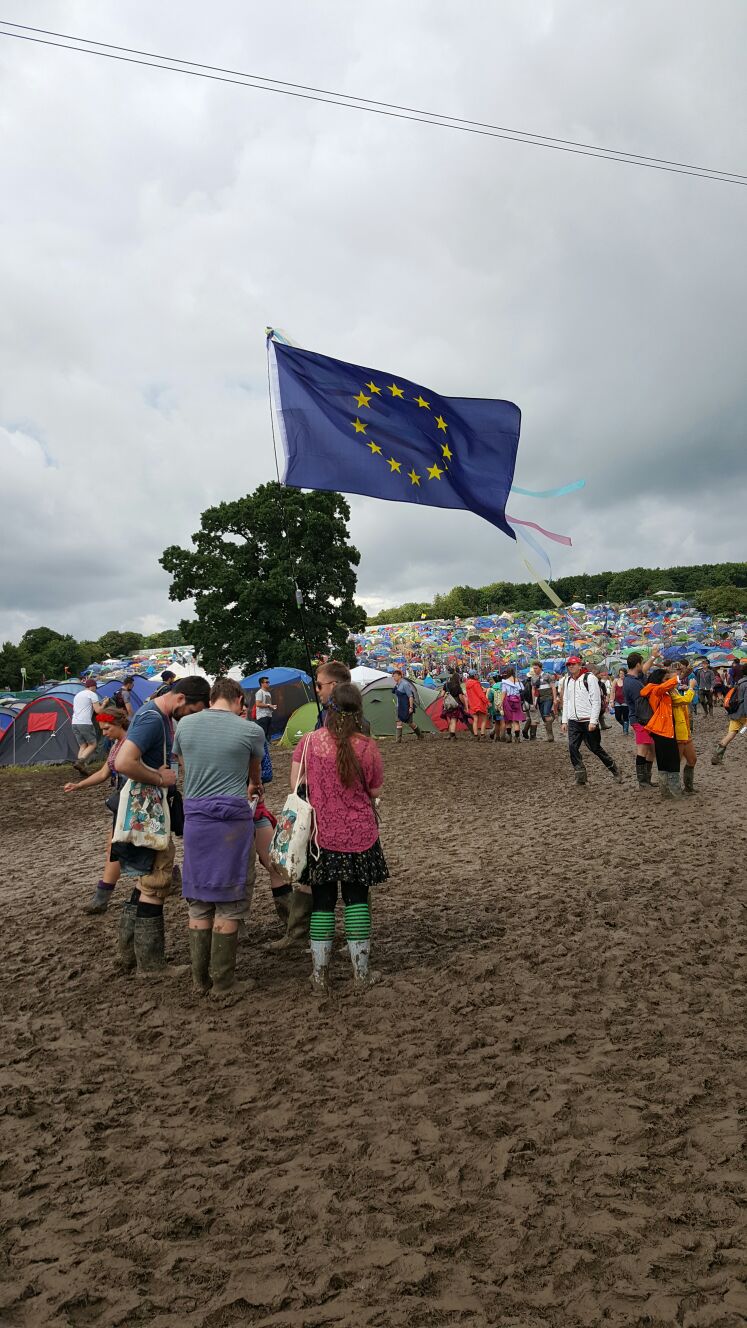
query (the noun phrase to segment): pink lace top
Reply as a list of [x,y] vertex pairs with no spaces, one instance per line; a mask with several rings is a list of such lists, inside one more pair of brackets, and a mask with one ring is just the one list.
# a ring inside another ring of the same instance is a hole
[[[338,852],[362,852],[372,847],[378,838],[378,827],[368,794],[360,783],[349,789],[342,784],[337,773],[335,739],[326,729],[321,729],[300,740],[293,754],[293,761],[300,764],[305,745],[308,741],[306,768],[309,799],[316,812],[317,826],[317,842],[320,848]],[[376,742],[362,734],[353,738],[355,752],[370,790],[381,788],[383,782],[383,763]]]
[[117,754],[122,744],[123,739],[119,739],[113,743],[107,754],[107,764],[111,774],[115,776],[116,772],[115,763]]

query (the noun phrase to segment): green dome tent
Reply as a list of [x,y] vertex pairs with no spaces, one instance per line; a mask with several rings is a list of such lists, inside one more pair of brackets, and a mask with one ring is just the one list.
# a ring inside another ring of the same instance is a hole
[[288,719],[284,732],[278,743],[279,747],[293,750],[300,738],[314,729],[317,721],[318,711],[316,702],[308,702],[295,710]]
[[[371,727],[371,734],[376,737],[394,737],[396,732],[396,708],[392,692],[391,681],[384,683],[374,683],[364,689],[362,696],[364,714]],[[421,705],[417,704],[413,718],[423,733],[436,733],[434,724]]]
[[[372,737],[394,737],[396,730],[396,710],[392,694],[391,681],[374,682],[362,690],[363,712],[370,725]],[[297,708],[290,717],[279,745],[283,748],[292,750],[303,735],[314,729],[317,721],[317,708],[315,703],[310,703]],[[415,721],[423,733],[436,733],[436,728],[422,706],[422,693],[429,690],[418,687],[421,703],[415,709]]]

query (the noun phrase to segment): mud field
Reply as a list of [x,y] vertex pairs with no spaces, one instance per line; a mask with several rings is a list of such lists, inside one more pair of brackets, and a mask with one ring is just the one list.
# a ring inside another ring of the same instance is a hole
[[[0,777],[0,874],[2,894],[0,1093],[0,1323],[5,1328],[90,1325],[289,1328],[479,1325],[520,1328],[632,1325],[735,1328],[747,1321],[747,1247],[744,1152],[745,952],[745,739],[737,739],[720,770],[706,759],[724,724],[720,716],[699,731],[698,795],[680,806],[635,792],[632,742],[614,729],[604,741],[626,770],[621,789],[592,758],[587,788],[573,787],[564,743],[498,747],[438,739],[387,747],[383,841],[393,876],[374,901],[375,965],[383,980],[361,998],[352,994],[345,950],[335,960],[333,1000],[319,1007],[307,986],[308,956],[276,956],[263,947],[278,934],[263,871],[238,969],[255,985],[228,1011],[192,995],[187,975],[147,983],[117,974],[112,957],[120,894],[104,919],[88,919],[80,911],[99,875],[107,822],[100,792],[63,796],[63,770]],[[189,958],[184,906],[174,898],[167,905],[168,950],[176,962]],[[277,808],[284,798],[288,761],[279,758],[270,803]]]

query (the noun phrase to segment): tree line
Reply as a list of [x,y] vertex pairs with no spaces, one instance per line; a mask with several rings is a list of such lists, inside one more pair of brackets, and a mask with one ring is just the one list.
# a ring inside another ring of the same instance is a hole
[[[747,562],[732,562],[719,564],[650,568],[638,567],[616,572],[611,571],[565,577],[552,581],[552,587],[566,606],[576,602],[593,605],[599,602],[632,603],[661,591],[670,591],[673,596],[693,599],[699,611],[717,617],[736,617],[747,615]],[[409,602],[383,610],[368,619],[370,625],[414,621],[423,617],[447,619],[547,609],[551,606],[538,584],[501,581],[477,588],[460,584],[444,594],[437,594],[432,601]]]
[[71,634],[62,634],[44,625],[27,631],[17,646],[6,641],[0,650],[0,689],[16,691],[23,687],[23,669],[25,669],[26,687],[33,688],[49,680],[63,680],[67,677],[75,678],[90,664],[109,658],[128,658],[136,651],[153,650],[172,645],[189,644],[178,629],[146,635],[133,631],[108,631],[96,640],[77,641]]

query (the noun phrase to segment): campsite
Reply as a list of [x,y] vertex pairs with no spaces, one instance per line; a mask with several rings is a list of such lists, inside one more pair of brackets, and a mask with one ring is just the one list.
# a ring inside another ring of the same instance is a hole
[[[525,1328],[639,1324],[737,1327],[745,1310],[737,1278],[743,1263],[742,1161],[733,1030],[742,1024],[744,929],[738,884],[746,836],[739,826],[724,837],[720,810],[739,794],[740,767],[714,771],[698,801],[698,832],[688,844],[688,873],[681,872],[681,828],[662,804],[641,806],[632,790],[621,800],[598,778],[583,801],[556,807],[568,760],[562,745],[535,744],[527,780],[527,750],[443,743],[434,737],[391,751],[382,831],[393,876],[373,903],[382,982],[358,1001],[351,994],[343,951],[334,956],[337,999],[329,1010],[308,1000],[307,960],[273,956],[264,946],[277,932],[264,878],[257,885],[250,942],[240,950],[240,975],[254,986],[235,1014],[206,1010],[184,976],[149,990],[117,974],[111,959],[116,917],[80,927],[81,882],[97,872],[104,815],[99,805],[61,795],[64,771],[0,772],[0,869],[18,903],[4,924],[6,1067],[3,1112],[6,1267],[0,1291],[0,1319],[15,1328],[51,1323],[122,1328],[140,1322],[202,1328],[249,1323],[269,1328],[355,1323],[376,1328],[499,1324]],[[178,898],[168,903],[171,958],[185,963],[188,939]],[[288,758],[275,744],[271,805],[278,810],[287,784]],[[499,839],[484,836],[488,808],[499,809]],[[459,818],[453,815],[453,788],[462,792]]]

